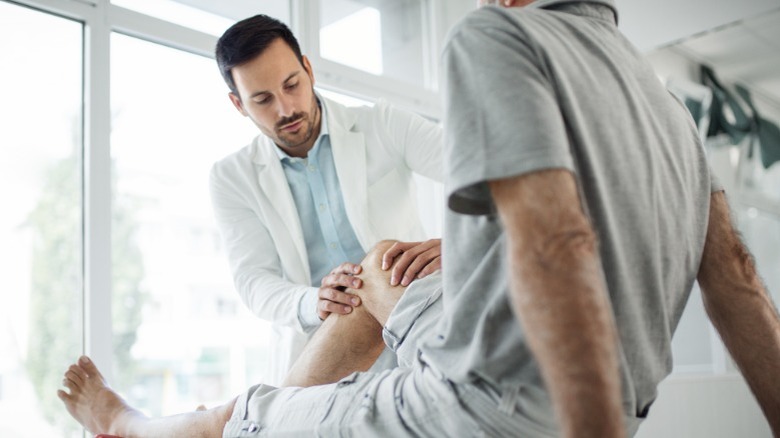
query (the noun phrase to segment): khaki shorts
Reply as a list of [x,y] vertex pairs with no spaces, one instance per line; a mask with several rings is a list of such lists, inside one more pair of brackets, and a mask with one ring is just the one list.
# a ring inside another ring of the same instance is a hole
[[259,384],[238,398],[232,417],[224,429],[223,437],[401,437],[410,436],[433,437],[483,437],[504,436],[555,437],[554,433],[533,423],[515,409],[508,413],[501,409],[501,396],[475,384],[458,385],[451,382],[425,363],[422,357],[414,368],[399,368],[378,373],[355,373],[334,384],[305,388],[276,388]]
[[[454,383],[427,362],[416,346],[426,333],[432,333],[441,316],[441,280],[438,274],[414,282],[403,295],[384,327],[383,336],[388,347],[397,353],[399,368],[377,372],[354,373],[334,384],[305,388],[279,388],[263,385],[254,386],[238,398],[232,417],[223,431],[223,437],[398,437],[411,436],[434,437],[557,437],[548,398],[543,390],[524,386],[497,389],[476,377],[469,383]],[[638,424],[628,424],[629,434],[636,431]]]
[[277,388],[259,384],[239,397],[232,417],[224,429],[223,437],[294,436],[350,437],[447,436],[457,437],[514,435],[523,430],[536,432],[526,436],[546,436],[522,425],[523,419],[512,412],[500,410],[501,396],[475,384],[464,386],[455,384],[427,364],[417,348],[417,342],[432,331],[441,318],[441,275],[433,275],[414,282],[403,295],[383,329],[383,336],[388,347],[397,353],[399,368],[377,372],[354,373],[334,384],[305,388]]

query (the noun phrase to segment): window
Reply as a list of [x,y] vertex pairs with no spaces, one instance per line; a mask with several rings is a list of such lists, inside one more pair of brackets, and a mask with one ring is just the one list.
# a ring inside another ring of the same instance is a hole
[[82,114],[81,110],[82,56],[82,24],[0,1],[0,49],[3,59],[0,71],[0,120],[4,121],[0,134],[0,198],[3,204],[0,222],[0,276],[3,280],[3,291],[0,295],[0,436],[26,437],[43,436],[81,436],[81,428],[62,408],[56,394],[66,367],[83,351],[82,200]]
[[112,214],[114,385],[135,405],[152,415],[164,415],[192,410],[201,403],[210,406],[223,402],[252,384],[261,381],[264,362],[268,355],[269,326],[249,313],[235,291],[219,235],[213,223],[207,180],[212,163],[249,143],[259,130],[234,109],[227,96],[228,91],[213,60],[115,33],[111,39],[112,128],[111,150],[114,185]]
[[425,29],[423,23],[425,1],[421,0],[404,0],[389,2],[366,0],[320,0],[320,22],[319,45],[321,57],[365,72],[402,81],[408,84],[422,87],[427,85],[426,72],[426,52],[428,48]]

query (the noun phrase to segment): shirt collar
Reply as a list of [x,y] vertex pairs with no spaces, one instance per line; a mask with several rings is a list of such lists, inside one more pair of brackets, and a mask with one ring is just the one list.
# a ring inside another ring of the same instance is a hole
[[[320,145],[325,137],[329,135],[326,107],[324,107],[318,98],[317,103],[321,113],[321,123],[319,136],[315,141],[313,148],[310,150],[308,155],[310,156],[318,151]],[[280,161],[285,162],[289,162],[298,157],[292,157],[279,147],[277,145],[274,149]]]
[[552,6],[567,4],[601,4],[611,9],[614,14],[615,23],[617,24],[618,18],[618,12],[615,4],[615,0],[536,0],[525,7],[534,9],[539,8],[548,8]]

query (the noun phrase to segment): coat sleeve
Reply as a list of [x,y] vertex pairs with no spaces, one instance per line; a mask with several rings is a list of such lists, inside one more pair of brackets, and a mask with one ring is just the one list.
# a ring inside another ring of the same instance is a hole
[[382,143],[391,155],[401,157],[408,168],[414,172],[438,182],[443,182],[443,135],[441,125],[410,112],[396,108],[384,102],[378,102],[377,107],[378,122],[376,128],[381,134]]
[[[209,181],[211,199],[216,223],[223,240],[234,282],[235,287],[242,300],[252,313],[262,319],[291,328],[303,333],[313,328],[309,326],[304,328],[299,315],[299,304],[306,294],[310,299],[312,294],[316,296],[318,289],[306,285],[296,284],[285,279],[276,247],[267,227],[263,222],[255,209],[251,207],[250,197],[251,190],[245,186],[249,179],[243,181],[237,176],[243,173],[232,169],[223,169],[218,162],[212,168]],[[311,309],[315,314],[317,309]]]

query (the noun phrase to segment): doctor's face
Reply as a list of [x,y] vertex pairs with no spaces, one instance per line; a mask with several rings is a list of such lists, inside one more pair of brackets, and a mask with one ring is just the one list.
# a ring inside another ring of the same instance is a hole
[[239,96],[230,93],[230,100],[244,116],[249,117],[262,132],[271,139],[290,156],[306,157],[320,132],[320,111],[313,91],[314,77],[308,60],[304,55],[302,64],[287,44],[279,37],[263,53],[247,63],[234,67],[231,71]]

